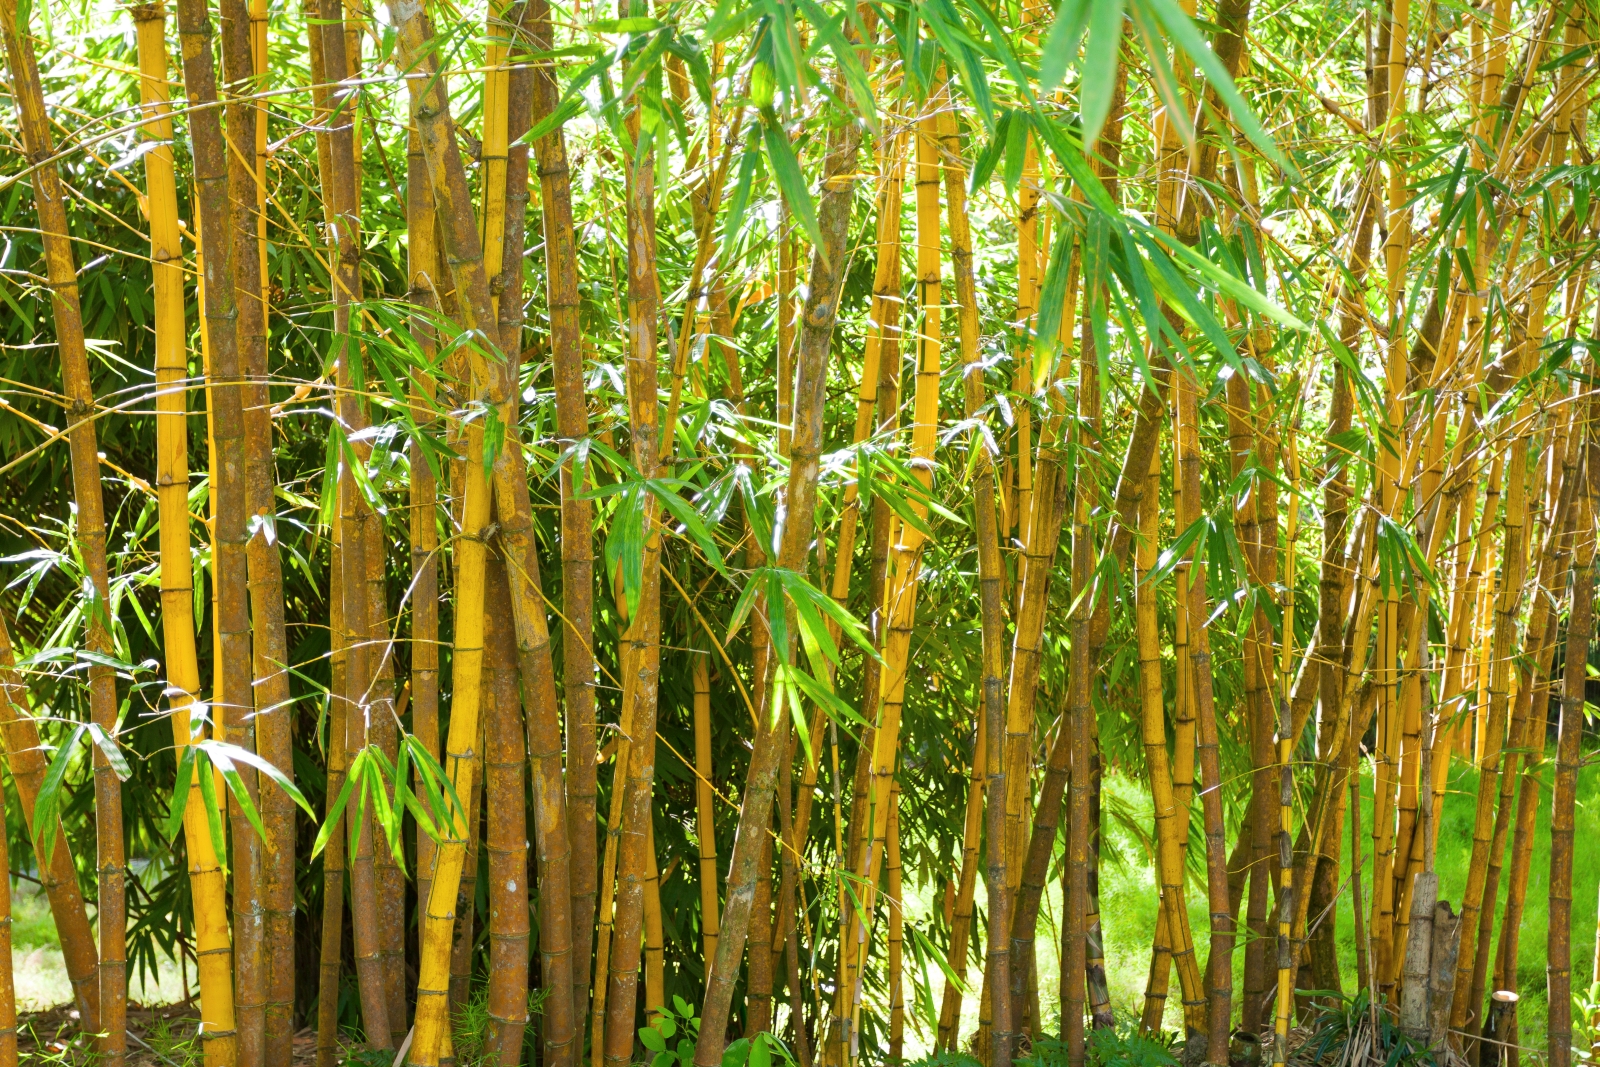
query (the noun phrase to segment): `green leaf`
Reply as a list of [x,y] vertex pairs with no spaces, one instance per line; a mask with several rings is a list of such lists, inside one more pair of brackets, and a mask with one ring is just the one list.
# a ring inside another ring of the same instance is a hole
[[169,813],[163,829],[165,837],[170,841],[174,841],[181,830],[189,793],[194,779],[194,750],[192,746],[186,745],[181,747],[175,782],[174,790],[169,802]]
[[772,167],[773,174],[791,214],[803,230],[816,253],[826,261],[822,238],[815,212],[815,206],[788,137],[773,113],[768,109],[762,113],[761,129],[767,157]]
[[87,728],[86,724],[76,724],[66,743],[57,748],[47,769],[35,799],[34,823],[42,857],[42,866],[47,866],[53,853],[54,841],[59,815],[59,797],[72,752]]
[[1172,0],[1132,0],[1136,9],[1147,9],[1160,23],[1175,44],[1201,68],[1209,83],[1227,107],[1239,130],[1270,160],[1292,176],[1299,177],[1292,163],[1280,154],[1274,142],[1261,125],[1254,111],[1240,94],[1208,43],[1202,38],[1192,19]]
[[262,841],[266,841],[266,834],[256,806],[243,779],[226,751],[220,751],[206,747],[210,742],[201,742],[199,748],[221,773],[227,786],[240,810],[244,813],[251,826]]
[[[1041,52],[1039,90],[1040,96],[1047,96],[1063,81],[1067,70],[1075,56],[1092,8],[1099,6],[1091,0],[1062,0]],[[1123,0],[1113,0],[1120,16]]]
[[1089,4],[1088,38],[1079,90],[1083,145],[1087,151],[1095,144],[1109,113],[1115,86],[1124,22],[1124,0],[1096,0]]
[[132,770],[116,741],[98,724],[88,723],[87,728],[93,742],[107,761],[120,781],[127,782],[132,776]]
[[646,1049],[654,1053],[664,1053],[666,1049],[666,1043],[661,1033],[653,1026],[641,1028],[638,1032],[641,1043]]

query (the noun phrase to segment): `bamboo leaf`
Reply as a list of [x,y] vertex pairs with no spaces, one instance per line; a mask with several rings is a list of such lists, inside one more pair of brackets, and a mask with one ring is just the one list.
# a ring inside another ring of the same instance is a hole
[[768,109],[763,111],[761,126],[764,146],[773,174],[788,207],[817,254],[826,261],[824,245],[815,212],[815,207],[788,137],[772,112]]

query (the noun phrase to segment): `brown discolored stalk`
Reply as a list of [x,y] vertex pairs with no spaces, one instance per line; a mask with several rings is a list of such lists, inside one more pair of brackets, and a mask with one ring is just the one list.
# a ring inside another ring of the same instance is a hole
[[[261,110],[248,98],[255,91],[255,70],[247,0],[222,0],[219,6],[225,105],[230,224],[233,246],[237,345],[241,384],[244,505],[249,525],[244,552],[252,621],[252,685],[247,689],[227,689],[229,706],[223,711],[230,743],[255,752],[259,722],[288,699],[287,673],[271,665],[287,663],[287,643],[282,631],[282,572],[275,572],[276,588],[269,590],[268,555],[276,562],[276,546],[268,541],[275,510],[271,426],[266,401],[267,324],[257,226],[258,213],[254,148]],[[238,800],[227,802],[233,847],[233,906],[235,993],[241,1067],[255,1067],[265,1062],[266,1006],[268,995],[265,924],[265,850]],[[253,804],[260,810],[263,800],[255,768],[241,765],[238,771]],[[275,619],[278,641],[267,632]],[[227,592],[219,572],[219,592]]]
[[1547,1055],[1550,1067],[1568,1067],[1572,1058],[1571,949],[1572,888],[1574,853],[1574,824],[1589,649],[1593,638],[1593,589],[1596,546],[1594,526],[1595,481],[1600,474],[1595,465],[1600,455],[1591,439],[1593,429],[1586,419],[1576,432],[1585,439],[1583,449],[1585,470],[1576,505],[1577,543],[1571,577],[1572,595],[1565,652],[1551,826],[1549,908],[1547,934],[1547,961],[1549,1006]]
[[38,876],[52,912],[75,1002],[83,1018],[85,1030],[93,1026],[98,1003],[98,954],[77,877],[73,855],[59,816],[53,838],[53,847],[48,854],[42,849],[41,832],[35,817],[37,796],[47,769],[46,753],[30,706],[28,690],[15,669],[15,655],[4,617],[0,611],[0,738],[3,742],[7,763],[21,803],[24,820],[36,856],[48,855],[48,862],[39,865]]
[[484,784],[487,813],[488,915],[489,959],[487,1001],[488,1024],[484,1038],[484,1051],[489,1063],[513,1067],[521,1062],[523,1033],[527,1023],[529,918],[527,872],[527,829],[523,793],[524,742],[515,635],[511,620],[510,588],[504,567],[492,565],[503,560],[492,557],[485,578],[484,757]]
[[[855,164],[862,134],[859,125],[849,124],[830,132],[817,215],[824,243],[813,251],[797,349],[795,409],[786,500],[788,514],[777,566],[802,571],[812,538],[823,437],[823,405],[833,329],[846,261],[846,241],[850,210],[854,200]],[[694,1061],[702,1067],[720,1066],[738,966],[745,947],[756,874],[783,747],[779,731],[768,715],[758,720],[726,886],[726,907],[716,957],[701,1012],[702,1024]]]
[[[342,814],[323,851],[323,904],[318,979],[317,1049],[318,1067],[336,1067],[341,1053],[338,1022],[344,931],[347,835]],[[342,697],[346,677],[342,600],[339,594],[342,581],[342,539],[336,515],[330,540],[329,595],[330,665],[331,680],[328,702],[328,718],[326,816],[342,791],[348,775],[349,757],[345,742],[347,708]]]
[[[360,348],[351,331],[351,305],[360,298],[358,191],[354,159],[354,90],[344,86],[349,76],[343,4],[338,0],[321,0],[320,22],[322,76],[332,85],[328,114],[329,166],[323,177],[334,265],[334,355],[337,361],[337,415],[344,435],[357,433],[365,423],[358,393]],[[341,597],[344,627],[345,687],[343,692],[346,754],[352,761],[368,743],[374,706],[371,702],[377,652],[368,584],[372,517],[349,465],[363,460],[361,447],[347,445],[338,482],[341,540]],[[350,835],[349,879],[352,929],[363,1026],[368,1042],[380,1049],[393,1048],[381,951],[372,805],[367,803]]]
[[[569,460],[561,467],[561,514],[563,689],[569,761],[566,802],[572,857],[571,877],[572,927],[579,938],[573,960],[573,996],[579,1018],[586,1013],[597,873],[594,655],[593,650],[593,552],[592,505],[579,494],[583,473]],[[569,169],[563,132],[559,126],[534,144],[541,195],[548,286],[547,299],[556,389],[557,427],[565,448],[589,434],[578,314],[579,298]],[[533,118],[538,122],[555,110],[559,93],[551,66],[539,62],[533,70]],[[549,50],[553,38],[547,0],[529,0],[529,34],[536,50]]]
[[[642,503],[644,536],[642,577],[635,604],[630,604],[623,662],[627,671],[631,738],[627,760],[618,762],[618,780],[612,787],[623,791],[617,866],[616,911],[611,939],[603,1056],[606,1067],[624,1067],[632,1060],[642,935],[644,885],[648,864],[648,821],[652,819],[661,638],[660,567],[661,540],[656,526],[657,502],[649,496]],[[628,323],[626,365],[630,458],[639,477],[654,477],[659,465],[662,432],[658,411],[658,322],[659,288],[656,271],[655,173],[653,152],[627,163],[626,201]],[[624,103],[630,137],[639,135],[639,101],[635,98]],[[622,0],[621,15],[643,14],[643,4],[636,0]]]
[[[2,0],[0,27],[26,160],[32,169],[33,198],[43,242],[66,404],[67,432],[76,516],[73,530],[76,544],[99,606],[84,609],[86,649],[102,659],[116,657],[108,614],[109,592],[104,505],[93,415],[96,407],[60,174],[53,158],[55,150],[28,26],[20,22],[15,0]],[[121,1065],[126,1055],[126,868],[120,779],[97,743],[91,746],[95,797],[98,951],[96,992],[91,998],[84,989],[76,993],[86,1027],[102,1034],[96,1046],[106,1064]],[[96,727],[116,744],[118,708],[114,670],[103,662],[88,665],[90,717]],[[88,957],[80,951],[68,953],[69,964]],[[75,988],[86,977],[73,974]]]

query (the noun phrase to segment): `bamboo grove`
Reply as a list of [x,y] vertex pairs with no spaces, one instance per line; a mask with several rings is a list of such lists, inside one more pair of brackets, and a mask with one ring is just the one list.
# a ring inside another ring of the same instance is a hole
[[11,966],[11,885],[36,884],[55,923],[85,1053],[116,1066],[136,1055],[139,983],[178,962],[199,1019],[192,1055],[209,1067],[289,1064],[304,1032],[319,1063],[851,1066],[964,1055],[985,1066],[1111,1064],[1137,1031],[1189,1064],[1320,1061],[1342,1010],[1351,1064],[1386,1033],[1435,1062],[1587,1061],[1600,1023],[1600,956],[1585,784],[1600,480],[1596,164],[1588,144],[1600,11],[1590,0],[1189,0],[547,1],[181,0],[134,4],[0,0],[0,550],[0,723],[8,828],[0,847],[0,1065],[23,1059]]

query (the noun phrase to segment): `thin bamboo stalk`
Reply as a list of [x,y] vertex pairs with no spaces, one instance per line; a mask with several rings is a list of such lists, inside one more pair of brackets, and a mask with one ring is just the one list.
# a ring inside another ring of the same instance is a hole
[[[91,605],[84,611],[86,648],[102,660],[116,656],[106,606],[109,602],[105,515],[93,413],[96,407],[62,187],[40,79],[27,25],[20,23],[15,0],[5,0],[0,12],[0,27],[26,158],[32,169],[34,200],[43,242],[60,358],[75,506],[74,540],[100,608]],[[121,1065],[126,1053],[126,868],[120,780],[99,744],[91,745],[95,796],[98,954],[96,995],[88,1002],[80,995],[86,1025],[101,1034],[96,1047],[107,1064]],[[88,673],[91,721],[112,745],[116,745],[118,710],[114,670],[102,662],[91,664]]]
[[[883,848],[893,803],[890,794],[898,751],[922,551],[927,537],[913,523],[901,522],[893,546],[885,603],[888,631],[884,655],[882,699],[874,732],[867,820],[870,836],[864,841],[861,915],[851,917],[849,937],[862,953],[869,936]],[[938,127],[936,113],[931,109],[918,120],[916,132],[917,275],[919,326],[916,337],[916,380],[910,461],[925,490],[931,488],[938,415],[941,339],[941,303]],[[852,1020],[858,1016],[865,959],[859,956],[847,962],[846,983]],[[859,1030],[852,1021],[845,1042],[852,1060],[858,1055]],[[920,516],[926,512],[926,503],[919,500],[910,505]]]
[[1572,595],[1564,660],[1563,683],[1551,819],[1550,882],[1547,946],[1549,1004],[1547,1054],[1550,1067],[1567,1067],[1572,1061],[1571,927],[1576,801],[1589,650],[1594,637],[1593,590],[1595,553],[1594,502],[1598,452],[1592,439],[1593,427],[1587,418],[1577,433],[1583,438],[1585,472],[1577,503],[1577,544],[1571,578]]
[[890,1010],[889,1027],[889,1058],[891,1062],[903,1062],[905,1017],[903,963],[904,923],[900,830],[900,788],[897,782],[891,791],[886,858],[886,890],[888,909],[888,948],[887,971]]
[[715,956],[718,933],[718,892],[712,757],[711,706],[709,652],[696,652],[692,666],[694,693],[693,706],[695,741],[696,809],[701,911],[700,916],[704,965],[708,976]]
[[[407,447],[410,470],[408,530],[410,540],[411,588],[410,704],[412,715],[411,732],[436,761],[439,755],[439,603],[436,461],[415,438]],[[409,301],[420,309],[436,310],[435,288],[440,284],[433,205],[422,147],[415,127],[408,130],[407,203]],[[434,840],[419,823],[415,831],[416,899],[427,902],[434,855]],[[437,384],[431,375],[418,373],[413,377],[412,394],[416,421],[424,428],[434,423]],[[423,315],[413,317],[412,330],[425,357],[431,360],[437,349],[436,336]],[[422,785],[419,769],[417,787]]]
[[[805,563],[813,533],[822,441],[823,399],[839,290],[844,277],[847,228],[854,195],[854,170],[862,133],[853,123],[829,133],[817,218],[824,243],[813,250],[796,358],[795,420],[790,449],[790,470],[785,499],[788,510],[777,566],[800,571]],[[765,696],[757,702],[758,720],[727,880],[726,905],[715,959],[701,1011],[702,1023],[694,1060],[701,1067],[720,1066],[738,966],[745,947],[756,872],[784,745],[772,716],[759,717]]]
[[[13,940],[13,925],[8,834],[0,834],[0,1067],[18,1067],[17,1026],[12,950]],[[0,791],[0,817],[4,816],[5,800]]]
[[[1210,908],[1210,968],[1207,977],[1209,1006],[1207,1063],[1227,1064],[1232,995],[1231,959],[1234,941],[1234,919],[1228,903],[1227,862],[1220,790],[1221,783],[1216,720],[1213,699],[1209,635],[1205,626],[1199,624],[1190,635],[1189,657],[1193,665],[1193,690],[1207,850],[1208,895]],[[1178,431],[1183,498],[1178,527],[1186,529],[1197,519],[1200,507],[1200,455],[1195,400],[1196,386],[1191,373],[1180,370],[1178,392]],[[1205,620],[1209,615],[1203,564],[1191,565],[1187,592],[1189,620]]]

